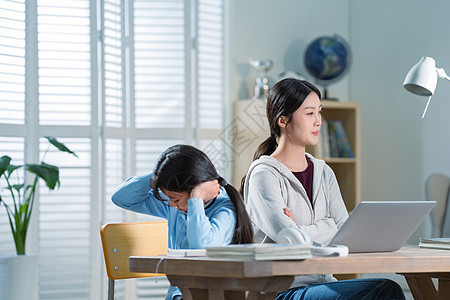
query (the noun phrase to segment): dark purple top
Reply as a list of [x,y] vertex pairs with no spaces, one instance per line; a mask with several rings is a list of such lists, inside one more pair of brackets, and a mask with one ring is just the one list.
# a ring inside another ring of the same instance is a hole
[[311,204],[313,204],[312,197],[313,176],[313,164],[310,159],[306,156],[307,161],[308,165],[306,169],[304,171],[300,172],[292,172],[295,176],[301,183],[305,189],[306,191]]

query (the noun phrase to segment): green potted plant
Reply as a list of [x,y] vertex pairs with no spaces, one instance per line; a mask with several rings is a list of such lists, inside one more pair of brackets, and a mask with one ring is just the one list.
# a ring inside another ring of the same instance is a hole
[[[11,157],[5,155],[0,158],[0,180],[3,175],[6,185],[0,192],[0,205],[3,204],[6,210],[8,216],[11,229],[14,240],[17,255],[25,255],[25,245],[27,232],[29,223],[33,209],[34,200],[38,185],[39,179],[43,179],[50,191],[60,186],[59,173],[59,167],[43,162],[51,144],[59,150],[68,153],[77,157],[77,155],[54,137],[46,136],[46,138],[50,144],[43,156],[42,161],[38,164],[11,165]],[[34,174],[34,178],[29,182],[19,176],[18,171],[23,168],[30,173]],[[11,197],[10,204],[6,203],[1,195],[5,189]]]
[[[5,185],[0,187],[0,207],[2,203],[6,210],[10,225],[16,249],[16,254],[0,254],[0,269],[4,274],[8,274],[7,280],[0,280],[0,299],[22,299],[33,300],[38,299],[38,255],[26,255],[26,250],[25,245],[27,232],[33,209],[35,197],[37,191],[39,179],[43,179],[50,191],[60,186],[59,175],[59,167],[45,163],[44,160],[51,145],[55,146],[59,150],[68,153],[77,157],[77,155],[63,144],[53,137],[45,136],[49,143],[40,164],[11,165],[11,157],[5,155],[0,158],[0,179]],[[9,195],[8,200],[1,196],[5,190]],[[23,287],[23,282],[27,282],[27,288]],[[26,176],[28,171],[33,176]],[[18,170],[24,170],[23,174]]]

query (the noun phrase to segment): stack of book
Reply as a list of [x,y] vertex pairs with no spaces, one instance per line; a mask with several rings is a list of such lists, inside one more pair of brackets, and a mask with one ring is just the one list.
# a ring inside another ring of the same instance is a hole
[[318,157],[354,157],[354,153],[351,146],[345,131],[341,120],[328,120],[322,119],[322,125],[319,137],[318,152]]
[[419,247],[426,248],[448,249],[450,250],[450,238],[421,238],[419,243]]
[[306,259],[312,257],[310,245],[296,244],[238,244],[240,245],[233,244],[233,245],[214,247],[206,247],[206,255],[211,258],[229,259],[236,260],[291,260]]
[[168,248],[167,251],[167,256],[170,257],[195,257],[206,256],[206,250],[204,249],[172,249]]

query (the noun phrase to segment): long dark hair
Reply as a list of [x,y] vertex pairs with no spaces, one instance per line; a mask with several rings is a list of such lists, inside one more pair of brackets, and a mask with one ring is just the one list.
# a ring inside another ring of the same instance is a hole
[[[316,93],[321,100],[321,93],[315,86],[307,81],[290,78],[286,78],[275,84],[268,94],[266,108],[266,115],[268,120],[270,131],[270,136],[259,145],[253,157],[253,161],[259,158],[263,155],[270,155],[275,151],[278,145],[277,139],[280,135],[280,128],[277,122],[280,116],[286,116],[288,125],[291,122],[293,113],[299,108],[311,92]],[[243,189],[246,176],[244,176],[241,181],[240,193],[243,194]]]
[[162,188],[168,191],[177,192],[186,192],[190,193],[193,188],[201,183],[217,179],[220,185],[224,187],[236,210],[236,224],[231,244],[238,244],[253,243],[253,232],[251,222],[246,210],[242,197],[238,191],[231,185],[226,182],[223,178],[219,176],[213,164],[205,153],[192,146],[186,145],[174,145],[165,150],[158,159],[153,171],[152,186],[154,196],[158,199],[165,202],[158,191]]

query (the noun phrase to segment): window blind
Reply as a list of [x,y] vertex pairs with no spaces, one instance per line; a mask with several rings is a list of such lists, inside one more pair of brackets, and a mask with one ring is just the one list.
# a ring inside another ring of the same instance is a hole
[[[47,153],[45,161],[60,167],[60,175],[61,187],[56,191],[49,191],[45,184],[41,181],[39,213],[39,254],[40,274],[39,287],[40,285],[39,299],[88,299],[90,294],[90,267],[91,263],[90,240],[91,183],[90,170],[91,153],[90,140],[86,138],[72,138],[68,139],[58,139],[78,155],[78,159],[52,148]],[[47,148],[48,144],[41,139],[41,155]]]
[[24,124],[25,116],[25,112],[24,108],[25,102],[25,1],[12,1],[4,1],[0,6],[0,100],[0,123],[9,124]]
[[122,139],[106,139],[105,144],[105,161],[105,170],[104,174],[105,178],[104,209],[103,213],[105,216],[104,223],[119,222],[124,222],[123,210],[112,203],[111,196],[118,185],[122,183],[125,166],[124,155],[124,143]]
[[91,121],[90,114],[91,93],[90,88],[91,67],[90,62],[90,31],[89,0],[69,0],[65,1],[53,0],[38,0],[38,33],[39,95],[39,117],[41,125],[80,125],[89,126]]
[[135,0],[133,8],[134,18],[134,46],[135,118],[136,128],[185,128],[185,73],[184,22],[184,1],[178,0]]
[[224,104],[223,77],[224,38],[223,27],[223,2],[212,0],[198,0],[198,49],[197,53],[198,61],[198,90],[199,124],[200,128],[219,129],[223,127],[223,102]]
[[[14,125],[19,128],[17,134],[22,133],[25,120],[25,1],[3,1],[0,5],[0,123],[7,125]],[[24,163],[24,137],[12,137],[11,127],[6,127],[0,130],[0,156],[7,155],[12,158],[12,164],[19,165]],[[15,253],[15,248],[8,218],[4,205],[0,203],[0,253]],[[6,190],[1,190],[2,198],[9,206],[11,203],[11,199]],[[0,189],[6,188],[6,182],[2,177],[0,180]]]
[[104,43],[104,74],[105,122],[105,126],[118,127],[122,127],[124,114],[124,105],[123,84],[125,77],[123,71],[123,26],[121,10],[121,0],[104,0],[104,23],[103,27]]
[[[70,0],[66,1],[50,0],[37,0],[38,61],[39,117],[40,133],[53,135],[75,152],[79,158],[75,158],[52,147],[46,157],[46,161],[60,167],[61,188],[51,192],[41,183],[39,207],[39,254],[40,258],[39,279],[39,299],[89,299],[91,294],[91,211],[94,204],[91,200],[92,173],[91,158],[92,142],[89,129],[91,125],[91,103],[92,99],[91,86],[91,63],[90,0]],[[48,144],[41,138],[40,149],[41,156]]]
[[[48,145],[46,139],[40,138],[38,148],[27,135],[27,128],[33,127],[42,136],[51,134],[78,154],[79,159],[51,148],[45,160],[60,167],[61,188],[50,193],[41,181],[39,203],[35,210],[38,216],[38,228],[31,229],[37,236],[36,250],[41,257],[39,275],[39,299],[98,299],[106,295],[106,278],[103,265],[97,261],[103,258],[93,236],[98,230],[97,218],[104,222],[145,221],[156,219],[149,216],[132,214],[114,206],[110,200],[112,192],[127,177],[151,172],[158,156],[169,146],[181,143],[192,143],[214,157],[224,149],[219,134],[223,125],[223,1],[141,0],[36,0],[38,12],[31,12],[32,18],[26,22],[25,5],[27,0],[3,0],[0,5],[0,154],[9,154],[17,165],[25,162],[25,152],[34,157],[42,155]],[[116,283],[118,299],[164,299],[169,283],[161,276],[157,281],[150,279]],[[0,253],[15,251],[4,208],[0,208]],[[25,77],[37,85],[38,95],[33,92],[31,110],[25,91]],[[26,42],[25,28],[26,24],[37,30],[37,42],[32,38]],[[38,116],[27,121],[25,111],[32,111],[38,106]],[[96,280],[97,274],[101,275],[104,286],[101,292]],[[193,132],[199,128],[205,129],[206,135]],[[32,55],[25,61],[25,48]],[[221,162],[212,160],[220,170]],[[37,23],[31,25],[35,13]],[[37,66],[37,73],[29,72]]]

